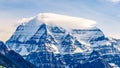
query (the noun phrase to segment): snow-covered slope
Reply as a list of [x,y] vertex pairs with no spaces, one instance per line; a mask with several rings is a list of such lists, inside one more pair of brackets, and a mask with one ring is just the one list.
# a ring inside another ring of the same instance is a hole
[[[7,47],[13,50],[21,55],[27,60],[31,62],[37,66],[41,68],[42,64],[38,64],[43,62],[43,67],[47,66],[48,67],[52,67],[52,66],[49,65],[52,63],[53,67],[62,67],[68,66],[70,64],[82,62],[85,62],[85,60],[89,59],[90,53],[95,50],[96,51],[100,53],[102,58],[109,63],[114,63],[119,66],[120,66],[120,62],[118,61],[120,58],[119,56],[120,52],[120,44],[118,40],[112,39],[107,38],[101,30],[95,26],[95,24],[96,22],[91,20],[75,17],[68,16],[50,13],[42,13],[30,18],[25,18],[19,21],[20,22],[23,24],[19,25],[15,32],[11,37],[6,43]],[[59,60],[58,66],[54,66],[54,63],[58,62]],[[50,60],[47,58],[51,58],[51,60]],[[42,56],[40,55],[44,55],[44,57]],[[56,59],[55,61],[52,59]],[[69,63],[72,61],[73,63]],[[101,63],[101,58],[100,61]],[[43,61],[46,60],[45,62]],[[34,58],[35,57],[37,58]]]
[[69,34],[65,35],[65,36],[62,41],[61,43],[61,47],[60,51],[64,53],[71,53],[69,54],[74,53],[79,53],[84,52],[85,48],[86,47],[82,47],[84,46],[75,38],[71,35]]

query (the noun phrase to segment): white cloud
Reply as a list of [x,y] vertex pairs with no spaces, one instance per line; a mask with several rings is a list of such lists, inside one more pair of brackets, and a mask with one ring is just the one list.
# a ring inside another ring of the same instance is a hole
[[75,17],[63,15],[51,13],[41,13],[35,17],[28,18],[24,18],[21,20],[19,20],[19,22],[23,22],[22,23],[30,21],[32,19],[36,19],[37,17],[37,19],[40,23],[43,22],[47,24],[53,25],[57,25],[63,27],[67,29],[76,29],[74,28],[78,29],[76,28],[80,29],[85,28],[83,29],[88,28],[89,28],[93,27],[96,23],[96,21],[86,19],[78,17]]
[[120,0],[106,0],[111,2],[114,3],[119,3],[120,1]]
[[42,21],[48,24],[54,24],[60,26],[71,28],[88,28],[86,27],[90,28],[88,27],[94,27],[92,26],[96,24],[96,22],[95,21],[82,18],[78,17],[75,17],[63,15],[51,13],[43,13],[38,15],[40,21],[44,20]]

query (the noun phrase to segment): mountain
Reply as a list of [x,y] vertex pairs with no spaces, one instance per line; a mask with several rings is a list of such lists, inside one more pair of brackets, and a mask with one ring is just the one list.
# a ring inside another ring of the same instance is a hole
[[[120,52],[120,41],[116,39],[113,39],[106,37],[102,31],[103,30],[101,30],[95,26],[92,26],[96,23],[94,21],[86,19],[75,17],[66,16],[57,14],[49,13],[42,13],[38,15],[30,18],[25,18],[20,21],[24,24],[22,24],[18,26],[15,32],[11,37],[6,43],[7,47],[13,50],[18,53],[26,60],[32,63],[38,67],[40,68],[44,68],[48,67],[51,68],[68,68],[66,67],[74,68],[87,65],[92,68],[94,68],[99,67],[99,65],[103,66],[103,68],[111,68],[111,65],[109,64],[114,64],[120,67],[120,60],[119,62],[120,56],[119,58]],[[98,56],[100,55],[100,57],[94,58],[91,59],[96,61],[90,61],[91,57],[91,52],[92,54],[95,50]],[[93,66],[93,64],[96,64],[96,66],[94,67]]]
[[[53,52],[56,53],[60,52],[64,53],[64,49],[63,51],[61,50],[64,43],[67,38],[68,35],[73,35],[72,32],[75,27],[71,27],[69,26],[65,28],[62,26],[65,26],[64,23],[59,23],[60,20],[58,19],[54,21],[55,20],[51,20],[51,17],[55,18],[57,15],[57,17],[61,17],[61,15],[52,14],[48,13],[43,13],[38,15],[32,19],[27,22],[29,23],[26,23],[19,25],[17,29],[16,30],[16,31],[12,36],[6,43],[8,47],[13,49],[14,50],[18,53],[22,55],[24,55],[28,54],[33,51],[39,51],[39,48],[41,51],[40,47],[41,48],[40,46],[44,46],[48,48],[51,48],[49,49],[51,50],[47,49],[49,52]],[[81,50],[81,53],[82,51],[83,53],[82,48],[79,47],[82,46],[85,48],[83,49],[89,50],[89,48],[81,44],[81,45],[78,44],[80,43],[79,40],[75,37],[74,37],[72,45],[73,48],[71,49],[76,48],[77,50]],[[78,28],[82,29],[86,29],[90,28],[90,29],[94,28],[93,29],[98,29],[96,28],[95,28],[88,26],[89,27],[82,25],[84,26],[80,25],[78,25],[82,27],[77,27],[78,30]],[[91,21],[84,19],[86,20],[79,18],[81,19],[77,18],[77,19],[75,17],[75,21],[78,20],[78,21],[82,22],[86,21],[91,23],[93,22],[94,24],[94,22],[90,20]],[[73,21],[74,21],[74,17],[62,16],[63,17],[67,17],[69,20],[69,18]],[[64,22],[66,22],[66,20],[61,21]],[[50,22],[48,21],[49,19],[50,21]],[[68,24],[67,22],[66,24]],[[70,40],[72,40],[71,38]],[[77,46],[76,44],[77,42]],[[74,52],[76,52],[75,50]],[[56,22],[58,23],[55,23]],[[64,42],[61,42],[62,41]],[[44,45],[45,44],[47,45]]]
[[32,64],[26,61],[18,54],[12,50],[8,50],[4,43],[1,41],[0,42],[0,65],[5,67],[8,68],[25,68],[23,67],[28,68],[34,68],[36,67]]

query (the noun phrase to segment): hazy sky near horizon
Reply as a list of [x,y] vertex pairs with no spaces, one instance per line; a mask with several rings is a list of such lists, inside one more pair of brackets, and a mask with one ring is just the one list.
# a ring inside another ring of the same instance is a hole
[[18,23],[17,21],[22,18],[27,17],[29,17],[34,16],[40,13],[54,13],[66,15],[72,16],[85,18],[93,20],[97,22],[97,27],[101,29],[107,36],[111,36],[113,37],[120,38],[120,0],[0,0],[0,40],[6,41],[13,33],[14,32],[16,28]]

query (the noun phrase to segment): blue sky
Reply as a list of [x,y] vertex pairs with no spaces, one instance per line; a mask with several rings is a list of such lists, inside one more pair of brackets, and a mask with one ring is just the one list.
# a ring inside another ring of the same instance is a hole
[[39,13],[46,13],[46,12],[62,14],[72,16],[81,17],[94,20],[97,22],[97,27],[98,27],[103,30],[103,32],[107,35],[115,37],[120,38],[120,20],[120,0],[0,0],[0,40],[7,40],[10,36],[15,30],[16,26],[18,20],[24,17],[29,17],[37,15]]

